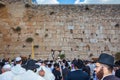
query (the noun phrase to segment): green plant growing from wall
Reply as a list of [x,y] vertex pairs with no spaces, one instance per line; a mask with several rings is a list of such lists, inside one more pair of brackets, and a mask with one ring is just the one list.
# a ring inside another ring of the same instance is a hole
[[30,8],[32,6],[29,4],[25,4],[25,8]]
[[120,25],[118,23],[116,24],[115,25],[116,29],[118,26],[118,29]]
[[25,48],[27,46],[23,44],[23,46],[21,47]]
[[[0,6],[0,8],[4,8],[6,5],[1,3]],[[1,0],[1,2],[2,2],[2,1]]]
[[86,4],[85,9],[86,10],[90,10],[88,6]]
[[[17,42],[18,41],[20,41],[19,38],[20,40],[21,28],[22,27],[18,26],[15,28],[11,28],[14,32],[18,34]],[[12,35],[12,34],[11,33],[11,35]]]
[[11,29],[15,32],[20,32],[21,31],[21,27],[18,26],[15,28],[12,27]]
[[21,29],[21,27],[17,26],[19,27],[13,28],[14,27],[10,28],[15,32],[18,33],[20,33]]
[[40,35],[38,34],[40,33],[35,33],[36,36]]
[[33,42],[33,38],[32,37],[28,37],[26,40],[26,42],[30,43]]
[[19,27],[16,27],[15,31],[18,32],[20,32],[21,31],[21,27],[17,26]]
[[120,60],[120,52],[117,52],[115,55],[115,59],[118,60]]
[[45,38],[49,36],[48,35],[46,32],[45,37]]
[[39,45],[34,45],[34,48],[39,48]]
[[57,56],[61,58],[59,59],[64,59],[65,58],[65,54],[60,54]]

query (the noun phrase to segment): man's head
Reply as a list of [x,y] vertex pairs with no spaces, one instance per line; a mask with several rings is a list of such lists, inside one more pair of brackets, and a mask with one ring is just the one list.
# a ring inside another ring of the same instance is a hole
[[11,70],[11,66],[9,64],[5,64],[2,68],[2,73],[6,72]]
[[100,55],[96,64],[95,72],[96,72],[98,78],[100,79],[104,76],[108,74],[111,74],[113,69],[114,63],[114,57],[108,54],[103,53],[103,54]]
[[111,66],[107,66],[109,65],[102,64],[98,62],[96,64],[96,68],[94,69],[98,78],[101,79],[103,76],[109,74],[107,73],[112,73],[113,67]]
[[41,68],[39,71],[39,75],[43,77],[44,77],[45,73],[45,70]]
[[37,68],[41,67],[37,64],[36,65],[36,61],[32,59],[29,59],[25,65],[22,66],[27,70],[31,70],[35,72],[36,72]]
[[60,69],[60,67],[58,63],[55,63],[54,66],[55,69],[59,71]]
[[114,57],[111,55],[104,53],[102,53],[99,57],[97,62],[108,65],[109,66],[114,66]]
[[21,57],[16,57],[15,59],[15,63],[18,64],[22,64],[22,60]]
[[84,64],[82,60],[79,59],[77,60],[73,63],[76,70],[77,69],[82,69],[84,66]]

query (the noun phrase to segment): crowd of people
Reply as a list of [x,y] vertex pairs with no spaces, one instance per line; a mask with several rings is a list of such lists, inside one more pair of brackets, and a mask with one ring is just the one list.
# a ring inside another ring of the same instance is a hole
[[24,60],[20,57],[16,57],[15,59],[10,62],[9,62],[8,58],[7,60],[5,59],[1,60],[0,65],[0,80],[120,80],[120,61],[115,61],[113,56],[110,55],[105,53],[102,53],[99,57],[97,61],[90,61],[86,60],[76,59],[69,61],[71,60],[64,60],[66,59],[61,60],[58,56],[58,59],[56,60],[35,60],[28,58],[30,59],[24,59]]

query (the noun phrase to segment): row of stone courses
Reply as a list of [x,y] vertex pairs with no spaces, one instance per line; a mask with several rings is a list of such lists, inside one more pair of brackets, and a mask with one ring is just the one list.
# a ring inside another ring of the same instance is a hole
[[[48,57],[48,54],[51,53],[51,49],[60,50],[64,50],[67,56],[67,57],[71,57],[72,53],[73,57],[77,57],[78,55],[82,55],[81,57],[89,56],[90,53],[93,53],[95,55],[102,52],[107,51],[111,53],[114,53],[120,49],[118,49],[120,46],[118,45],[120,41],[119,37],[120,35],[119,29],[120,31],[119,24],[119,5],[114,6],[110,5],[105,6],[99,5],[97,6],[93,5],[89,6],[85,5],[81,5],[69,6],[71,5],[64,6],[60,5],[60,6],[55,5],[51,6],[40,6],[37,8],[32,8],[24,9],[23,5],[21,5],[17,3],[15,3],[13,7],[10,3],[7,11],[10,13],[9,17],[11,21],[11,24],[8,24],[7,20],[6,22],[3,20],[7,19],[3,17],[1,20],[3,25],[1,25],[6,27],[0,29],[1,33],[0,32],[1,37],[0,39],[3,43],[0,44],[1,46],[2,48],[0,49],[6,50],[7,45],[10,45],[9,49],[11,53],[15,52],[17,55],[26,53],[28,56],[31,52],[31,44],[25,42],[25,41],[27,37],[31,37],[34,39],[34,43],[35,45],[39,45],[39,48],[35,49],[35,53],[37,56]],[[18,38],[18,33],[16,33],[10,28],[17,28],[15,27],[20,26],[22,30],[21,29],[21,33]],[[20,12],[16,8],[16,7],[23,10]],[[5,45],[6,46],[3,46],[1,45]],[[15,14],[18,13],[19,12],[19,14]],[[38,33],[38,35],[35,34]],[[22,46],[25,45],[25,47]],[[115,25],[118,24],[117,26]],[[9,33],[11,34],[6,34]]]

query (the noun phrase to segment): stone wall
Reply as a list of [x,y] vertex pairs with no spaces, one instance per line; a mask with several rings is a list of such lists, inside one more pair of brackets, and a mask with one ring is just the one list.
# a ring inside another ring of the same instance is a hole
[[[78,58],[86,59],[99,56],[99,54],[103,52],[107,52],[111,54],[115,54],[115,53],[120,51],[120,13],[120,5],[39,5],[41,6],[29,5],[25,6],[25,4],[22,0],[17,2],[5,3],[5,6],[0,8],[0,56],[2,57],[7,55],[8,56],[13,58],[13,57],[21,55],[27,56],[31,54],[32,44],[27,42],[26,43],[26,39],[30,37],[33,38],[33,42],[36,47],[35,48],[35,57],[44,59],[47,58],[51,58],[51,49],[55,50],[55,56],[57,57],[58,54],[62,53],[66,55],[66,57],[70,59],[74,58]],[[16,31],[16,29],[20,26],[21,30]]]

